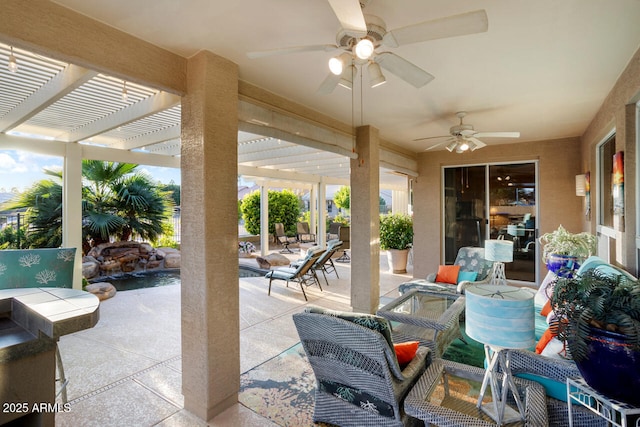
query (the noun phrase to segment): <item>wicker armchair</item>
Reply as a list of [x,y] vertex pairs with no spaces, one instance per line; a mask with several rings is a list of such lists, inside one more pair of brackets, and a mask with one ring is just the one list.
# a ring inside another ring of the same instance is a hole
[[[558,385],[561,391],[568,378],[582,377],[574,361],[546,357],[527,350],[511,350],[510,368],[515,376],[540,382],[547,390],[547,409],[549,426],[569,426],[567,403],[553,397],[558,391]],[[597,426],[607,426],[607,422],[587,409],[576,405],[572,405],[574,426],[586,427]],[[563,391],[566,395],[566,385]]]
[[[316,308],[308,308],[306,312],[294,314],[293,319],[303,346],[316,378],[315,408],[313,418],[314,422],[323,422],[341,426],[393,426],[420,425],[419,421],[404,414],[403,402],[410,389],[424,371],[431,359],[430,350],[421,346],[411,362],[403,370],[399,365],[388,335],[356,323],[359,313],[346,313],[347,317],[341,319],[339,313]],[[372,315],[362,315],[360,323],[376,322],[389,328],[386,320]]]
[[436,282],[437,273],[430,273],[425,279],[416,279],[409,282],[403,283],[399,286],[399,291],[401,295],[412,289],[438,291],[448,291],[454,293],[463,293],[465,287],[471,284],[486,283],[491,278],[493,269],[493,261],[487,261],[484,257],[484,248],[478,247],[461,247],[459,250],[453,265],[460,265],[460,272],[476,272],[477,276],[474,282],[464,281],[456,285],[445,283]]

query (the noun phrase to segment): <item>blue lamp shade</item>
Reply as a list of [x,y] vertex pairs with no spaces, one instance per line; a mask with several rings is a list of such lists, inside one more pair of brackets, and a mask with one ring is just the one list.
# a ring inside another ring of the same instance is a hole
[[533,347],[535,343],[534,318],[534,294],[526,289],[505,285],[474,285],[466,288],[465,295],[466,332],[469,337],[493,348],[504,349],[524,349]]
[[513,242],[509,240],[485,240],[485,253],[484,258],[489,261],[500,262],[513,262]]

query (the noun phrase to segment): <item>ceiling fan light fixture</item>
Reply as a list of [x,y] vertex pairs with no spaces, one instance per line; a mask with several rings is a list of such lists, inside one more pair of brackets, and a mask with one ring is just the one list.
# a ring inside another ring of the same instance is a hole
[[351,63],[352,59],[352,54],[345,52],[340,55],[333,57],[329,60],[329,68],[331,72],[335,75],[341,75],[346,66]]
[[351,90],[353,86],[353,81],[357,73],[357,68],[352,64],[346,67],[341,76],[341,78],[338,84],[341,86]]
[[470,146],[468,142],[464,141],[459,144],[458,149],[461,153],[462,152],[466,151],[470,149]]
[[458,144],[458,142],[456,141],[454,141],[450,143],[445,147],[449,152],[453,152],[457,148]]
[[17,60],[16,59],[13,52],[13,47],[10,47],[10,55],[8,61],[8,70],[13,73],[17,72],[18,68]]
[[373,44],[371,40],[364,38],[357,42],[354,48],[354,52],[358,58],[364,60],[368,60],[373,54],[375,49]]
[[338,58],[340,57],[333,57],[329,60],[328,65],[330,70],[332,74],[337,75],[338,75],[342,74],[343,66],[342,61]]
[[468,141],[467,143],[469,151],[474,151],[478,148],[477,144],[476,144],[472,141]]
[[374,88],[383,84],[387,81],[383,74],[379,65],[375,62],[371,62],[368,66],[368,70],[371,88]]

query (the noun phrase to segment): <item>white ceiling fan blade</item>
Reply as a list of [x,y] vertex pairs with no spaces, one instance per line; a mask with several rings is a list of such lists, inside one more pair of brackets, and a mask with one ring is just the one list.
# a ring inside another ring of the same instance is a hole
[[425,149],[424,151],[428,151],[434,149],[447,143],[449,141],[445,141],[445,142],[438,143],[431,146]]
[[472,141],[475,145],[475,147],[471,150],[473,151],[476,149],[485,147],[486,145],[487,144],[483,142],[475,137],[470,137],[466,139],[470,141]]
[[479,10],[423,22],[389,31],[384,35],[383,42],[386,45],[392,47],[431,40],[477,33],[488,31],[488,19],[485,10]]
[[300,46],[284,48],[269,50],[252,52],[248,52],[247,55],[250,59],[254,59],[272,56],[283,55],[295,53],[306,52],[318,51],[331,52],[340,48],[336,45],[330,45],[316,45]]
[[514,138],[519,138],[520,136],[520,132],[479,132],[474,134],[475,137],[495,137]]
[[367,27],[359,0],[328,0],[329,3],[340,23],[343,29],[349,34],[358,37],[364,37],[367,33]]
[[316,91],[318,94],[327,95],[333,92],[333,91],[337,86],[341,78],[341,75],[334,75],[333,73],[329,73],[328,75]]
[[452,136],[450,135],[440,135],[442,136],[438,136],[419,138],[412,140],[415,141],[420,141],[432,139],[445,138],[449,138]]
[[433,80],[434,76],[406,60],[390,52],[383,52],[375,56],[375,62],[379,64],[379,65],[417,88],[422,87]]

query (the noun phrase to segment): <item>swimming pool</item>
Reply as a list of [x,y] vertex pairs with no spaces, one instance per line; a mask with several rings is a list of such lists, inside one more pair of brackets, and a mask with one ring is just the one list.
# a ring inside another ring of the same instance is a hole
[[[105,277],[101,278],[100,281],[109,282],[115,287],[117,291],[122,291],[163,286],[180,284],[180,270],[162,270],[160,271],[153,271],[130,273]],[[244,265],[239,265],[239,277],[263,277],[268,270],[258,268]]]

